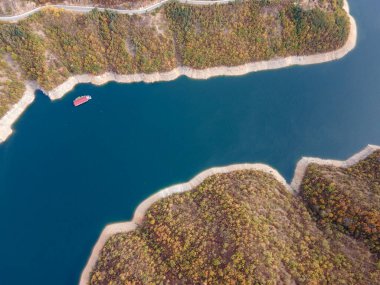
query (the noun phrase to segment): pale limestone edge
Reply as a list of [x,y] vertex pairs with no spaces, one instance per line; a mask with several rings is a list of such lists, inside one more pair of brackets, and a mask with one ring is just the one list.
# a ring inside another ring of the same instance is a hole
[[12,133],[13,131],[11,127],[15,121],[19,118],[29,105],[34,101],[35,97],[35,91],[37,87],[34,82],[29,81],[25,83],[25,91],[23,95],[19,101],[15,104],[12,107],[0,120],[0,143],[4,142]]
[[[335,51],[331,52],[307,56],[294,56],[266,61],[254,62],[238,66],[230,67],[223,66],[198,70],[187,67],[178,67],[168,72],[160,72],[149,74],[142,74],[120,75],[108,72],[97,76],[86,74],[69,77],[66,81],[50,91],[45,91],[40,87],[36,86],[34,90],[40,89],[53,100],[61,98],[79,83],[91,83],[95,85],[102,85],[108,82],[113,81],[121,83],[144,82],[171,81],[183,75],[195,79],[206,79],[217,76],[238,76],[253,72],[277,69],[295,65],[304,65],[317,64],[337,60],[343,57],[355,48],[357,40],[357,27],[355,19],[351,16],[348,1],[344,0],[344,8],[350,19],[350,33],[347,41],[343,47]],[[31,102],[28,104],[21,103],[20,105],[16,104],[0,119],[0,143],[5,141],[12,133],[12,126]],[[25,100],[30,97],[27,90],[20,101]]]
[[215,174],[219,174],[242,170],[253,170],[260,171],[271,174],[279,182],[291,193],[295,195],[298,193],[300,183],[305,173],[305,171],[309,163],[317,163],[323,165],[333,165],[339,167],[348,167],[353,165],[369,156],[375,151],[380,149],[380,146],[373,145],[369,145],[345,161],[331,160],[327,160],[316,158],[303,158],[298,162],[291,185],[288,185],[284,177],[278,171],[267,165],[258,163],[256,164],[237,164],[224,167],[219,167],[211,168],[202,172],[186,183],[175,185],[161,190],[147,198],[136,208],[132,221],[107,225],[101,234],[81,275],[79,285],[88,285],[90,274],[95,265],[101,250],[108,239],[113,235],[119,233],[126,233],[136,229],[137,226],[142,223],[145,214],[150,206],[161,199],[177,193],[185,192],[193,189],[203,182],[207,178]]
[[337,160],[323,159],[312,157],[304,157],[298,161],[290,187],[297,193],[300,191],[300,187],[307,168],[311,163],[322,165],[328,165],[345,168],[349,167],[355,164],[364,159],[380,148],[380,146],[373,145],[369,145],[351,157],[344,161]]
[[290,187],[286,182],[286,181],[278,171],[264,164],[237,164],[224,167],[219,167],[211,168],[202,172],[186,183],[175,185],[161,190],[144,200],[136,209],[132,221],[107,225],[101,234],[93,249],[90,257],[81,275],[79,285],[87,285],[90,279],[90,274],[95,265],[101,250],[107,241],[112,235],[123,232],[124,233],[134,230],[141,223],[146,212],[152,204],[161,199],[177,193],[185,192],[195,188],[207,178],[213,175],[231,172],[241,170],[255,170],[264,172],[270,174],[286,188],[289,192],[294,193]]

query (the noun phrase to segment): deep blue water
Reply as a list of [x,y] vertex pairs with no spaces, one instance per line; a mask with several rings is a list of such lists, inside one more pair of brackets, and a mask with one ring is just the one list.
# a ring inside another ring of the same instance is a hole
[[[376,0],[351,1],[351,9],[359,24],[359,43],[356,49],[341,61],[314,66],[289,68],[275,71],[256,73],[234,78],[221,77],[203,81],[197,81],[182,77],[176,81],[164,83],[123,85],[112,83],[102,87],[81,85],[61,100],[52,102],[39,91],[36,100],[16,124],[14,135],[0,147],[0,285],[20,284],[57,285],[76,284],[92,248],[105,224],[130,219],[135,208],[144,198],[162,188],[175,183],[186,181],[199,172],[209,167],[244,162],[264,162],[276,168],[290,181],[297,160],[304,155],[344,159],[368,144],[380,144],[380,2]],[[93,95],[92,102],[76,109],[72,107],[72,99],[86,93]]]

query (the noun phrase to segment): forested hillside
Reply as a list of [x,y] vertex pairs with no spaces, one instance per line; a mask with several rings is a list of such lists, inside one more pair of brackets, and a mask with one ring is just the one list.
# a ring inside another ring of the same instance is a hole
[[[44,10],[19,23],[0,23],[0,55],[4,60],[5,66],[1,70],[9,69],[12,60],[13,69],[23,80],[35,80],[44,90],[49,90],[61,83],[71,75],[87,73],[92,74],[100,74],[109,71],[121,74],[146,73],[169,70],[182,65],[200,69],[222,65],[229,66],[238,65],[243,63],[293,55],[307,55],[335,50],[343,45],[347,39],[349,31],[349,21],[340,1],[330,0],[311,1],[301,5],[289,0],[263,1],[250,0],[226,5],[196,6],[180,4],[173,2],[149,14],[131,16],[95,10],[87,14],[70,13],[54,8]],[[0,89],[0,116],[4,114],[14,98],[21,98],[20,88]]]
[[90,285],[113,284],[117,285],[126,284],[353,284],[370,285],[379,284],[380,276],[379,260],[372,254],[364,243],[341,233],[334,228],[319,227],[301,197],[293,195],[271,175],[258,171],[245,170],[211,176],[193,190],[165,198],[153,204],[147,212],[142,224],[135,231],[114,235],[107,242],[101,252],[90,279]]

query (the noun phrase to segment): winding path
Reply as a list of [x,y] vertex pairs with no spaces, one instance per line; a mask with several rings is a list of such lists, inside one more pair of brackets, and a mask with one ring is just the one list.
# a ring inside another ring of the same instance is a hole
[[[101,11],[105,11],[106,10],[115,12],[121,14],[126,14],[130,15],[143,14],[154,10],[171,1],[172,0],[162,0],[158,2],[148,6],[137,9],[122,9],[102,8],[94,6],[84,6],[64,5],[60,4],[54,5],[47,5],[38,7],[30,11],[26,12],[22,14],[11,16],[0,16],[0,21],[7,22],[16,22],[36,13],[43,9],[48,8],[58,8],[63,9],[67,11],[83,13],[87,13],[96,8]],[[197,5],[225,4],[230,2],[234,2],[236,0],[177,0],[178,2],[186,4]]]

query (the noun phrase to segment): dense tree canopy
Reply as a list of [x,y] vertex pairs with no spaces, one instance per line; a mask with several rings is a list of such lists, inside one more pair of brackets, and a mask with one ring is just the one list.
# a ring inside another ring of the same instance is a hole
[[302,196],[305,200],[313,213],[322,227],[332,227],[349,234],[355,238],[363,241],[369,248],[373,252],[380,258],[380,151],[377,151],[368,158],[353,166],[348,168],[340,168],[329,166],[312,165],[307,169],[306,176],[302,184]]
[[301,198],[291,194],[276,180],[270,175],[259,171],[250,171],[246,170],[211,176],[193,190],[165,198],[152,205],[146,214],[143,223],[133,232],[117,234],[110,238],[102,250],[96,265],[91,275],[90,285],[111,284],[117,285],[126,284],[363,284],[377,284],[380,277],[380,269],[376,263],[376,259],[362,243],[331,229],[327,231],[318,227]]

